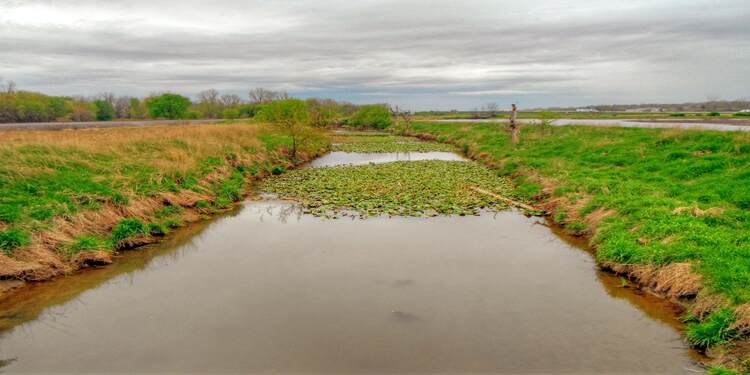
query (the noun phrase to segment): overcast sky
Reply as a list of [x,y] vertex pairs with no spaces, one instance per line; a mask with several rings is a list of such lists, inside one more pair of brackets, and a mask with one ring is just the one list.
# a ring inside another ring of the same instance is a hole
[[142,95],[166,90],[192,95],[208,87],[245,96],[249,88],[262,87],[285,90],[297,97],[329,97],[357,102],[387,102],[417,109],[470,109],[491,101],[504,105],[517,101],[522,107],[624,103],[701,101],[710,98],[734,99],[750,97],[750,0],[707,0],[433,1],[234,1],[228,0],[28,1],[0,0],[0,77],[18,82],[19,88],[54,94],[93,95],[107,91],[123,95]]

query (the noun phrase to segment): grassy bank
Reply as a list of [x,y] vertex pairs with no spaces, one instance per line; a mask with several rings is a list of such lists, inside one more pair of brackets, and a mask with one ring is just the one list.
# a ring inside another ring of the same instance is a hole
[[321,134],[314,136],[298,151],[297,160],[290,160],[287,152],[290,140],[274,127],[264,125],[229,124],[168,127],[92,129],[88,130],[0,132],[0,204],[0,279],[39,280],[70,272],[87,265],[110,262],[113,252],[151,242],[168,233],[170,229],[227,207],[243,196],[248,181],[271,174],[277,174],[328,149],[329,139]]
[[[617,272],[622,273],[664,295],[694,302],[687,337],[694,345],[724,352],[740,351],[733,358],[732,367],[748,369],[750,360],[745,339],[750,332],[750,145],[750,135],[712,132],[642,129],[531,126],[523,127],[521,143],[513,146],[505,129],[499,124],[440,124],[420,122],[412,124],[412,134],[454,144],[471,156],[495,168],[499,174],[514,177],[517,197],[541,203],[550,213],[551,217],[575,234],[590,235],[600,264]],[[732,341],[734,345],[720,345]]]

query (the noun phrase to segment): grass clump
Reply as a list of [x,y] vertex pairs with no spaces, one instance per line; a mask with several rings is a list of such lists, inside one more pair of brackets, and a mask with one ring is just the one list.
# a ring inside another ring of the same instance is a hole
[[423,161],[406,161],[358,166],[343,166],[320,168],[309,168],[294,170],[284,175],[264,181],[261,189],[289,198],[297,199],[306,211],[315,215],[331,217],[352,212],[361,216],[388,215],[419,216],[443,214],[450,215],[467,215],[476,214],[483,209],[501,209],[506,207],[492,197],[468,189],[473,186],[506,196],[511,190],[510,181],[475,163],[465,162],[427,160]]
[[97,237],[93,236],[81,236],[77,237],[73,243],[64,249],[64,251],[67,255],[71,256],[81,252],[88,251],[107,251],[111,249],[111,245],[106,241]]
[[431,142],[423,142],[411,137],[389,136],[367,136],[347,135],[345,136],[336,136],[333,140],[332,151],[353,152],[378,153],[403,152],[452,152],[456,150],[451,145]]
[[123,242],[141,236],[146,236],[150,235],[151,229],[149,226],[138,219],[132,218],[128,218],[120,221],[113,229],[111,235],[111,241],[115,247],[119,247]]
[[8,229],[10,230],[0,231],[0,250],[7,255],[11,255],[16,248],[27,245],[30,241],[30,237],[28,233],[22,230],[18,229]]
[[708,348],[715,345],[724,343],[733,337],[737,333],[730,328],[735,319],[734,312],[730,309],[723,308],[717,311],[708,316],[704,321],[696,323],[692,323],[688,325],[686,335],[689,342],[694,346],[701,348]]

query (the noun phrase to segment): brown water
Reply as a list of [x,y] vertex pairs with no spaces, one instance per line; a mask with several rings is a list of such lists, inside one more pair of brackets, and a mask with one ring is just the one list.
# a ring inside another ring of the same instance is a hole
[[596,271],[592,257],[556,235],[539,220],[511,212],[467,217],[341,219],[327,220],[300,214],[293,204],[282,202],[249,202],[233,213],[207,224],[180,231],[165,243],[128,253],[113,266],[35,286],[0,304],[4,333],[0,338],[0,358],[7,361],[6,372],[84,372],[405,373],[693,373],[697,370],[676,329],[677,323],[668,303],[621,288],[618,280]]

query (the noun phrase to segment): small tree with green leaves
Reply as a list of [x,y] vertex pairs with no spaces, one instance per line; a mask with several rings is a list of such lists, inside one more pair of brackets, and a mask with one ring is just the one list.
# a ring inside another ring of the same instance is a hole
[[263,105],[256,117],[261,120],[270,122],[282,128],[291,139],[291,143],[290,157],[296,158],[297,149],[304,140],[309,132],[308,125],[309,117],[307,105],[305,101],[297,99],[285,99],[283,100],[276,100]]
[[112,104],[108,101],[104,100],[95,100],[94,104],[96,108],[96,121],[111,121],[114,117],[115,113],[115,109]]
[[181,119],[186,117],[191,101],[186,97],[176,94],[166,93],[159,96],[152,97],[147,99],[147,105],[150,116],[154,118]]
[[360,107],[358,111],[354,113],[354,114],[349,122],[353,127],[369,127],[379,129],[384,129],[388,127],[392,124],[391,114],[389,108],[385,105],[378,105],[364,105]]

